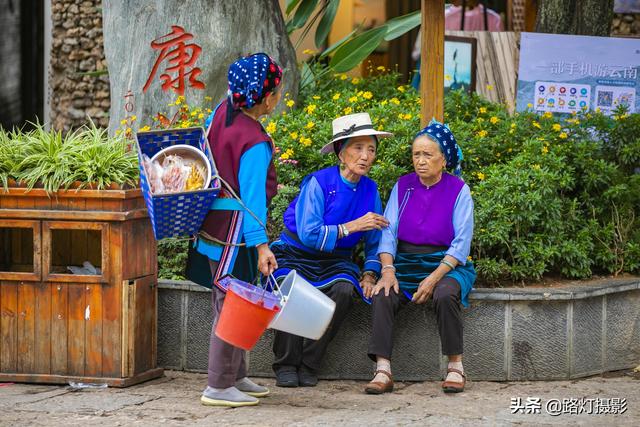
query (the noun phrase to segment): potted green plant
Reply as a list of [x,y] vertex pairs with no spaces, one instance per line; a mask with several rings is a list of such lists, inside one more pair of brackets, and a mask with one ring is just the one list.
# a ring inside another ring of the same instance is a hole
[[156,245],[139,185],[137,157],[124,137],[109,137],[106,132],[92,125],[64,134],[36,125],[33,131],[0,132],[0,288],[0,342],[0,381],[59,383],[74,381],[106,383],[113,386],[125,386],[162,375],[162,369],[156,368],[156,282],[157,276]]

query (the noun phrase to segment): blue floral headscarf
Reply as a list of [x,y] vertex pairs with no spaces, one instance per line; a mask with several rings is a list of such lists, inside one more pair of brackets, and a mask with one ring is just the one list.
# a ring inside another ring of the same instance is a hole
[[231,64],[228,71],[228,92],[227,127],[232,120],[232,113],[242,108],[250,108],[259,103],[275,89],[280,84],[282,76],[282,69],[276,62],[267,55],[263,53],[259,53],[243,57]]
[[447,125],[441,123],[434,119],[424,128],[415,135],[414,139],[424,135],[428,137],[439,144],[442,152],[446,160],[446,165],[447,169],[453,169],[456,176],[460,176],[462,172],[461,165],[463,158],[462,151],[457,142],[453,134]]

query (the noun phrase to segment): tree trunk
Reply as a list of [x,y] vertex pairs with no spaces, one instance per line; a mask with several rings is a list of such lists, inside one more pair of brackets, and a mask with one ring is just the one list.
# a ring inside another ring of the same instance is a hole
[[568,34],[602,36],[609,36],[613,17],[613,6],[614,0],[539,0],[539,4],[536,27],[536,32],[547,33]]
[[[150,78],[162,50],[151,47],[151,41],[165,42],[176,36],[161,37],[172,33],[172,26],[179,26],[194,37],[184,41],[185,45],[199,45],[201,51],[195,62],[184,69],[185,73],[198,68],[201,74],[184,77],[184,95],[190,105],[212,107],[227,94],[227,67],[241,55],[264,52],[273,57],[283,68],[283,90],[296,97],[299,79],[296,61],[296,55],[285,29],[284,21],[278,0],[244,1],[176,0],[103,0],[103,24],[105,55],[108,66],[111,95],[111,106],[109,128],[111,134],[119,127],[121,119],[135,114],[138,118],[135,127],[150,123],[150,118],[160,111],[169,112],[168,104],[173,102],[178,95],[175,90],[163,87],[163,73],[174,79],[177,75],[177,71],[168,70],[170,57],[160,62],[154,77]],[[185,52],[189,57],[194,55],[193,47],[188,47]],[[214,101],[206,101],[205,96],[211,97]]]

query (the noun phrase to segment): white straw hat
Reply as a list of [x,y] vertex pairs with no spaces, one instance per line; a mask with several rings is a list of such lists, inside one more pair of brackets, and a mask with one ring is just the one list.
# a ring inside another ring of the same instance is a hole
[[334,143],[338,141],[359,136],[364,136],[371,135],[379,137],[385,137],[392,136],[392,133],[375,130],[370,117],[368,113],[358,113],[335,118],[332,123],[333,139],[320,150],[323,154],[334,152]]

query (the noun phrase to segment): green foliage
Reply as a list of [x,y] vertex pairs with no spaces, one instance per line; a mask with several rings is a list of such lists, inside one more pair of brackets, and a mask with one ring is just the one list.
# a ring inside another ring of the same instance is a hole
[[[472,252],[481,285],[497,285],[528,282],[549,275],[571,278],[585,278],[595,274],[615,274],[640,271],[640,222],[637,216],[640,206],[640,115],[619,110],[611,117],[589,112],[563,118],[526,112],[510,114],[504,105],[489,102],[476,95],[452,92],[445,98],[445,121],[449,124],[464,152],[463,177],[470,186],[475,205],[475,229]],[[370,113],[376,128],[394,133],[394,137],[381,140],[376,161],[369,175],[376,181],[385,200],[398,177],[412,171],[410,145],[419,128],[420,101],[417,93],[411,88],[399,84],[398,75],[377,68],[369,78],[350,78],[342,74],[320,77],[315,87],[303,88],[298,106],[286,99],[287,111],[264,122],[277,145],[277,164],[280,190],[272,204],[270,214],[270,235],[276,237],[282,226],[282,214],[297,192],[302,178],[309,173],[337,162],[335,155],[320,155],[319,150],[331,137],[331,121],[341,115],[365,111]]]
[[12,172],[18,168],[22,158],[20,151],[20,144],[16,144],[12,141],[17,140],[15,132],[11,133],[6,133],[0,129],[0,183],[4,188],[8,188],[8,181],[12,176]]
[[315,43],[316,47],[321,47],[325,42],[328,36],[334,21],[340,2],[340,0],[329,0],[326,11],[319,23],[316,31],[315,38]]
[[[307,22],[317,5],[318,1],[316,0],[302,0],[296,10],[294,15],[292,19],[287,22],[287,32],[290,33],[297,29],[303,27]],[[287,13],[291,12],[290,11],[288,6]]]
[[175,280],[183,280],[185,279],[184,275],[187,258],[188,241],[183,239],[163,239],[158,242],[158,276],[161,278]]
[[390,41],[401,36],[421,24],[421,10],[414,11],[416,12],[390,19],[385,23],[388,29],[386,34],[383,40]]
[[[640,273],[640,221],[637,214],[640,207],[640,115],[619,110],[610,118],[596,112],[563,117],[527,112],[511,114],[505,106],[460,92],[450,92],[445,99],[445,119],[464,150],[463,177],[470,186],[475,205],[475,229],[471,255],[479,275],[479,285],[506,285],[536,281],[546,275],[570,278],[587,278],[595,274]],[[288,99],[282,100],[289,107],[281,114],[265,120],[264,125],[275,141],[279,191],[271,205],[268,232],[273,239],[282,231],[282,214],[298,192],[299,184],[307,174],[337,163],[336,155],[321,155],[318,150],[331,139],[331,121],[342,115],[367,111],[377,129],[392,132],[395,136],[380,140],[377,157],[369,176],[377,182],[384,201],[399,176],[412,171],[410,148],[413,137],[420,128],[420,99],[413,89],[399,83],[399,76],[381,67],[369,70],[370,78],[352,78],[342,74],[331,74],[311,64],[307,70],[315,77],[314,84],[302,88],[298,104]],[[168,240],[159,243],[160,277],[181,279],[186,261],[186,242]]]
[[78,181],[81,187],[90,185],[98,189],[104,189],[113,184],[136,186],[138,181],[138,166],[136,153],[129,150],[129,144],[123,137],[109,138],[105,130],[97,129],[93,123],[88,127],[81,128],[64,135],[60,132],[45,130],[43,126],[37,124],[33,130],[25,133],[17,130],[9,133],[0,130],[0,182],[5,189],[9,186],[9,179],[24,183],[30,189],[36,186],[42,186],[47,192],[54,192],[61,188],[68,188]]
[[122,138],[109,138],[105,129],[99,129],[92,125],[79,133],[78,146],[68,150],[67,160],[72,166],[69,180],[78,181],[85,185],[91,183],[97,188],[107,188],[112,183],[136,186],[138,181],[139,169],[136,153],[130,150],[129,144]]
[[337,49],[329,63],[329,67],[336,72],[346,72],[354,68],[367,58],[378,46],[384,39],[387,32],[387,28],[383,26],[372,29],[362,33],[357,36]]
[[[411,88],[400,84],[398,75],[386,72],[384,67],[371,71],[379,73],[376,77],[368,79],[348,77],[344,74],[337,74],[318,83],[325,89],[317,91],[308,88],[300,93],[301,107],[297,108],[292,100],[284,99],[289,111],[265,121],[266,129],[274,137],[279,151],[278,166],[280,177],[279,182],[285,186],[285,191],[281,191],[274,202],[276,207],[283,197],[289,199],[290,193],[286,186],[297,188],[303,177],[316,170],[336,163],[336,156],[319,154],[319,149],[332,138],[331,121],[338,116],[364,111],[369,112],[376,128],[396,134],[393,139],[382,139],[379,148],[379,154],[370,174],[378,183],[385,199],[397,177],[411,170],[411,159],[409,148],[412,138],[419,126],[419,97]],[[273,209],[272,214],[277,215],[280,211]]]
[[[363,32],[361,28],[357,28],[348,35],[330,47],[320,52],[319,57],[323,58],[336,51],[326,69],[335,72],[346,72],[357,66],[369,56],[384,40],[389,41],[401,36],[421,24],[421,10],[394,18],[379,26]],[[332,27],[341,0],[330,0],[322,2],[318,8],[318,0],[292,0],[287,2],[285,14],[287,18],[286,29],[289,35],[294,31],[302,28],[302,32],[295,45],[297,49],[310,32],[315,23],[319,20],[315,33],[314,40],[317,48],[322,49]]]
[[300,1],[301,0],[287,0],[286,7],[286,13],[287,15],[291,13],[293,11]]

